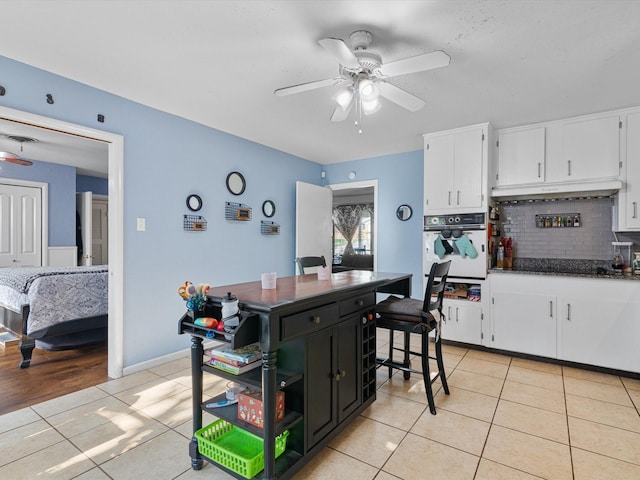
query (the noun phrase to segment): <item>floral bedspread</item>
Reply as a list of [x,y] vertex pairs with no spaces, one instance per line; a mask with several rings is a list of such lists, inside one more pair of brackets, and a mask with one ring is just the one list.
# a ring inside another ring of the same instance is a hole
[[[0,283],[4,281],[4,286],[0,285],[0,304],[13,310],[19,312],[22,304],[29,303],[30,311],[27,324],[27,334],[35,337],[52,325],[74,319],[104,315],[108,314],[108,268],[104,266],[92,267],[40,267],[0,268]],[[6,284],[9,277],[12,285],[17,285],[18,289]],[[35,270],[40,270],[40,276]],[[12,276],[9,270],[14,271]]]

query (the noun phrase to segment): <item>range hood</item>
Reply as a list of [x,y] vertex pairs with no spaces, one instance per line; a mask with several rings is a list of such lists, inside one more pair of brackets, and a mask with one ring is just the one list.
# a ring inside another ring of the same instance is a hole
[[622,186],[622,182],[618,180],[607,179],[605,180],[591,180],[579,182],[567,182],[536,184],[509,186],[501,186],[492,188],[491,195],[496,201],[523,200],[557,199],[564,198],[595,197],[608,197],[618,192]]

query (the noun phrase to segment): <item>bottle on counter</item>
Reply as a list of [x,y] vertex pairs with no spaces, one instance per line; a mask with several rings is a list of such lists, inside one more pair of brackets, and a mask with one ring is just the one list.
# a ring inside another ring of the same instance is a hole
[[634,275],[640,275],[640,252],[634,252],[633,271]]
[[503,269],[504,267],[504,252],[505,254],[504,246],[500,245],[498,246],[497,257],[497,261],[496,268],[499,269]]

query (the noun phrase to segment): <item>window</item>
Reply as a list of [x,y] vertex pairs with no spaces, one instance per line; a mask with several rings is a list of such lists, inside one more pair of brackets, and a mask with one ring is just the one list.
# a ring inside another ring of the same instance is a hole
[[[373,246],[372,241],[372,216],[370,211],[363,211],[351,241],[354,253],[359,254],[371,254]],[[348,243],[344,236],[338,229],[334,219],[333,226],[333,253],[334,261],[338,261],[344,253]]]

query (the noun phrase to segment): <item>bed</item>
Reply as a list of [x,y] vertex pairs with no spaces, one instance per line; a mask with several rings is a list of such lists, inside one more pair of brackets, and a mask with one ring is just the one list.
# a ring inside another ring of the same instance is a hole
[[19,346],[22,356],[20,368],[28,368],[35,347],[50,350],[76,348],[104,341],[107,337],[108,307],[108,267],[103,265],[87,267],[36,267],[0,268],[0,324],[20,338]]

